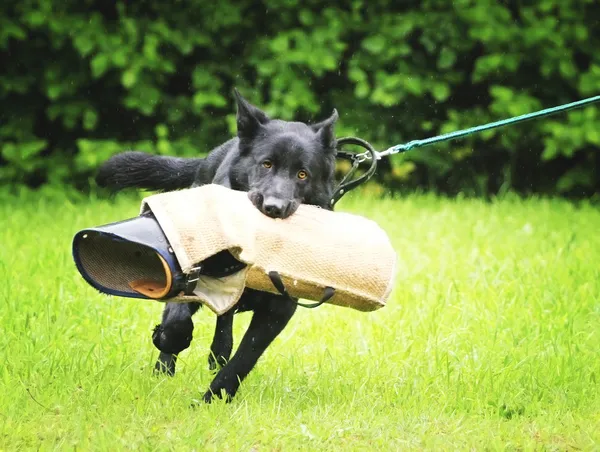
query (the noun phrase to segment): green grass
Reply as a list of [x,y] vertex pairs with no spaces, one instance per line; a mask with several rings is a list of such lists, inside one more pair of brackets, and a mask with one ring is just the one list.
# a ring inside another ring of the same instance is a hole
[[[21,198],[3,197],[0,211],[0,449],[167,450],[288,450],[509,449],[540,450],[598,449],[600,444],[600,278],[600,212],[590,205],[577,206],[557,200],[520,200],[512,197],[488,204],[477,200],[446,200],[427,195],[379,201],[350,194],[339,207],[375,219],[389,234],[400,256],[396,287],[387,307],[370,314],[334,306],[300,311],[259,362],[232,404],[217,403],[190,410],[189,403],[203,393],[212,378],[206,363],[215,317],[207,308],[196,314],[195,341],[182,355],[175,379],[150,376],[157,353],[150,340],[151,329],[160,319],[162,304],[128,299],[103,297],[86,284],[76,271],[70,253],[71,238],[78,229],[135,216],[140,198],[120,197],[113,202],[95,199],[75,202],[30,194]],[[235,337],[237,345],[250,317],[246,314],[236,316]]]

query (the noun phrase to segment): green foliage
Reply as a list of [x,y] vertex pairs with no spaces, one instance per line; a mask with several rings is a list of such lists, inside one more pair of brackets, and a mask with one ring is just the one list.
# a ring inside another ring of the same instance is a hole
[[[272,115],[286,119],[317,120],[326,117],[335,106],[341,114],[338,135],[360,135],[380,148],[579,99],[600,93],[600,37],[593,30],[600,16],[594,0],[544,0],[523,5],[515,1],[475,0],[405,2],[353,0],[327,5],[314,1],[279,0],[169,3],[34,0],[25,2],[9,1],[0,5],[0,101],[4,107],[0,120],[0,183],[37,185],[49,182],[85,186],[97,165],[115,152],[133,148],[155,153],[186,156],[202,154],[234,134],[235,107],[231,93],[234,86]],[[391,188],[422,186],[451,193],[489,194],[507,190],[589,194],[598,190],[600,165],[596,105],[564,115],[487,133],[434,148],[420,150],[383,162],[378,175],[380,182]]]

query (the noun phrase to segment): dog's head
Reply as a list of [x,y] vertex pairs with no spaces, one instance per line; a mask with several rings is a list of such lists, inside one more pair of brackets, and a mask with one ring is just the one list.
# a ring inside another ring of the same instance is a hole
[[237,171],[247,171],[244,177],[248,182],[249,198],[260,211],[273,218],[285,218],[293,214],[301,203],[316,205],[329,209],[334,183],[335,155],[336,142],[334,128],[338,115],[335,109],[329,118],[319,123],[310,125],[300,122],[293,122],[271,119],[262,111],[245,100],[236,89],[237,111],[237,131],[239,139],[240,154],[244,163]]

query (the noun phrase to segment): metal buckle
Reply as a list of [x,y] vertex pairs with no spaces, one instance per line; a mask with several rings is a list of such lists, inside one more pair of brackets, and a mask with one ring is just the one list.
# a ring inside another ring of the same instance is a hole
[[187,278],[186,281],[188,283],[192,282],[196,282],[199,280],[199,276],[201,269],[202,271],[202,267],[201,265],[192,268],[189,273],[190,277],[192,275],[196,276],[192,278],[193,279]]

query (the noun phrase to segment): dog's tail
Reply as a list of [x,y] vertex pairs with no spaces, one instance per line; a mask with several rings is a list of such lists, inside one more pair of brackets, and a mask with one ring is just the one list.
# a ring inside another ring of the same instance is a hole
[[168,191],[189,188],[194,181],[196,173],[204,159],[200,158],[183,158],[153,155],[137,151],[128,151],[113,156],[101,165],[96,176],[96,181],[99,186],[108,188],[114,192],[127,188],[136,188],[160,191]]

